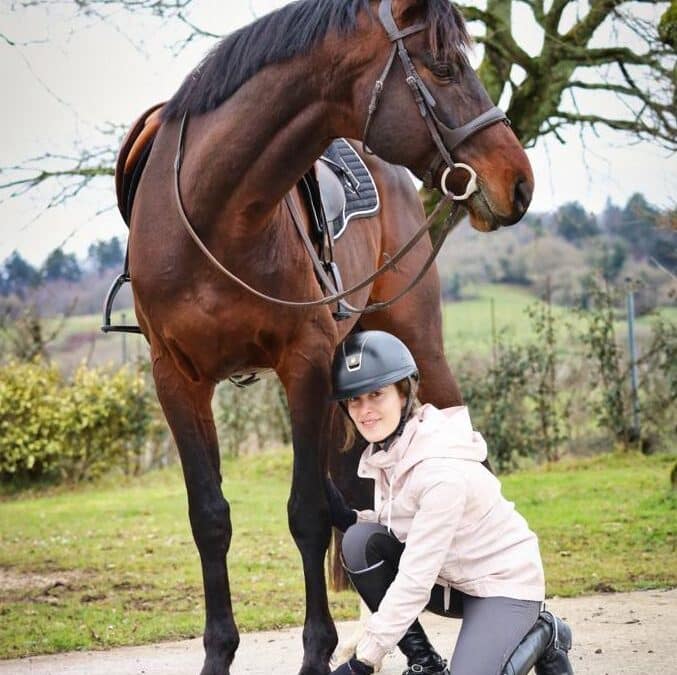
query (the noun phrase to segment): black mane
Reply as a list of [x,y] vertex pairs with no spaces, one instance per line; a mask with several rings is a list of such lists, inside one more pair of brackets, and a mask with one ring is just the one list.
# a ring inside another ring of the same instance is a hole
[[[163,110],[163,120],[181,118],[184,113],[199,114],[215,109],[265,66],[281,62],[307,53],[331,31],[347,35],[355,29],[358,14],[363,10],[370,12],[370,0],[298,0],[267,15],[223,38],[188,76]],[[431,52],[438,58],[451,59],[461,57],[469,40],[461,14],[448,0],[427,0],[426,7]]]

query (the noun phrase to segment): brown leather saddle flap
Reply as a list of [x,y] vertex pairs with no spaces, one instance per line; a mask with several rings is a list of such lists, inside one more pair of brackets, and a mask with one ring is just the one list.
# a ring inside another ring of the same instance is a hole
[[123,140],[116,162],[115,181],[118,207],[125,221],[127,220],[129,192],[129,186],[130,178],[143,151],[147,144],[155,135],[161,124],[161,112],[166,102],[162,102],[153,106],[147,110],[135,121]]

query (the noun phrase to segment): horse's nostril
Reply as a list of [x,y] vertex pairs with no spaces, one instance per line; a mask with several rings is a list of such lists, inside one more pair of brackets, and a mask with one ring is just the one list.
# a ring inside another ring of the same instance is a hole
[[514,191],[514,210],[521,215],[525,213],[530,203],[532,195],[532,190],[528,182],[524,178],[520,177],[515,184]]

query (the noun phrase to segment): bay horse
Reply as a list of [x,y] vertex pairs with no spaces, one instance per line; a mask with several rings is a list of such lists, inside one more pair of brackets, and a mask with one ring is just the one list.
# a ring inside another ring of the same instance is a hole
[[[460,12],[445,0],[300,0],[265,16],[220,41],[162,109],[130,215],[129,264],[137,321],[150,345],[153,375],[159,400],[177,445],[187,489],[190,523],[201,561],[206,607],[204,675],[228,674],[239,640],[232,609],[226,560],[232,533],[228,503],[222,494],[219,449],[211,406],[215,384],[233,374],[273,368],[285,388],[291,416],[294,460],[287,519],[302,559],[306,598],[301,675],[324,675],[338,638],[328,608],[324,563],[331,530],[322,479],[329,453],[336,445],[331,428],[329,366],[336,346],[356,325],[359,315],[337,323],[326,305],[287,310],[252,295],[219,272],[190,238],[180,214],[182,208],[203,245],[237,277],[264,293],[292,300],[317,300],[323,293],[294,227],[283,197],[291,191],[297,202],[296,183],[335,137],[363,140],[377,157],[363,155],[381,193],[381,213],[351,226],[336,245],[336,258],[347,286],[363,278],[396,251],[424,219],[421,203],[404,166],[433,186],[458,193],[474,173],[478,188],[463,200],[475,228],[486,232],[518,221],[526,211],[533,188],[533,174],[522,147],[482,87],[465,56],[468,38]],[[443,355],[438,275],[432,267],[413,290],[387,309],[361,318],[361,327],[392,331],[408,344],[421,369],[421,398],[443,407],[461,402],[461,395]],[[349,298],[357,306],[394,296],[420,268],[432,244],[424,237],[398,265]]]

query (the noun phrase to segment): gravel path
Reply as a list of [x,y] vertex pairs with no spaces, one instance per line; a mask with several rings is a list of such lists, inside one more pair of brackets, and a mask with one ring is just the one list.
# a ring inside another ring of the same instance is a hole
[[[551,599],[548,606],[572,625],[574,636],[572,662],[577,675],[665,675],[677,672],[677,590],[655,591],[595,595],[571,599]],[[198,675],[203,657],[201,639],[186,641],[91,652],[80,652],[0,662],[0,675]],[[286,630],[243,634],[231,675],[295,675],[300,663],[300,628]],[[443,653],[450,652],[457,634],[459,622],[425,614],[422,620],[437,648]],[[382,675],[400,675],[405,664],[400,654],[392,654],[385,660]],[[356,624],[352,622],[338,624],[340,637],[344,638],[354,631]]]

